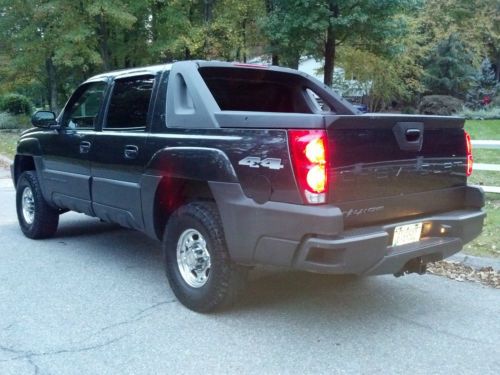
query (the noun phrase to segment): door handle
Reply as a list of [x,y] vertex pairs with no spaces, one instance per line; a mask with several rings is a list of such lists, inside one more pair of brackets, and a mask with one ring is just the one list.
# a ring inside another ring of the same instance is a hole
[[79,146],[79,152],[83,154],[84,153],[88,153],[90,150],[91,146],[91,142],[86,141],[82,141]]
[[139,150],[139,148],[135,145],[126,145],[124,151],[124,157],[127,159],[133,159],[137,158]]

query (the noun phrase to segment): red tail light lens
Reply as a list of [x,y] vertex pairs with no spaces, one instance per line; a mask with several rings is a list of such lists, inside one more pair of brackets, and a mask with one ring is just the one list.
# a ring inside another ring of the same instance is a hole
[[328,184],[327,173],[327,138],[326,131],[322,130],[289,130],[288,132],[291,157],[298,186],[305,201],[310,204],[318,204],[325,203]]
[[468,177],[472,174],[473,168],[473,164],[472,145],[470,136],[467,132],[463,132],[465,133],[466,149],[467,164],[466,169],[466,176]]

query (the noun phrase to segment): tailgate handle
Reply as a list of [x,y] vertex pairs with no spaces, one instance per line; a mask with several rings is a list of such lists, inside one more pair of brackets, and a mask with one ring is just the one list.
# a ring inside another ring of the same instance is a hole
[[421,133],[419,129],[415,129],[413,128],[411,129],[407,129],[405,133],[406,136],[406,140],[409,142],[415,142],[419,140],[420,136]]
[[416,152],[420,152],[422,148],[424,135],[424,123],[420,122],[397,122],[393,128],[393,133],[398,143],[400,149],[404,151]]

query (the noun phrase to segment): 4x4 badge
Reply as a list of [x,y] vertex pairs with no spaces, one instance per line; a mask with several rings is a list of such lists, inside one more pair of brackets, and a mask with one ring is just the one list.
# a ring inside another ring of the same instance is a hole
[[248,166],[252,168],[258,168],[262,167],[267,168],[274,170],[278,170],[284,168],[284,166],[281,162],[281,159],[277,158],[270,158],[262,159],[258,157],[249,156],[239,161],[238,164],[241,165]]

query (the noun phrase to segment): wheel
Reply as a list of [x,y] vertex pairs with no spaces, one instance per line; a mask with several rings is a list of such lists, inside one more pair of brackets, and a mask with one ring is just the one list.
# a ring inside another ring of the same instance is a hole
[[208,312],[232,304],[235,298],[244,285],[247,274],[247,269],[232,262],[228,253],[221,222],[216,205],[210,202],[192,202],[181,207],[173,213],[167,224],[163,240],[163,248],[167,278],[174,293],[180,302],[191,310],[199,312]]
[[54,235],[57,229],[59,218],[59,211],[49,206],[43,197],[39,182],[35,171],[26,171],[20,175],[17,185],[16,198],[16,205],[18,220],[22,231],[26,237],[34,239],[48,238]]

